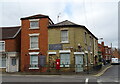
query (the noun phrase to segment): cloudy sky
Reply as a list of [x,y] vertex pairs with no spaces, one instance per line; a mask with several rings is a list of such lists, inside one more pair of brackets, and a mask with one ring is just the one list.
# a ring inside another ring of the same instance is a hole
[[[86,26],[95,36],[99,38],[103,38],[103,40],[99,40],[99,42],[101,41],[105,41],[105,45],[111,46],[111,42],[113,46],[114,47],[118,47],[118,1],[120,0],[0,0],[0,9],[2,13],[0,13],[0,27],[7,26],[14,26],[21,25],[21,23],[20,18],[37,14],[42,14],[47,15],[52,19],[54,23],[60,22],[65,20],[69,20],[75,23]],[[57,16],[60,15],[59,20],[57,20]]]

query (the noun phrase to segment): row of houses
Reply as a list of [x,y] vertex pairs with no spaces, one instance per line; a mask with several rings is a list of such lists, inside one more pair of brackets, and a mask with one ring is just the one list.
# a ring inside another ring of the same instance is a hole
[[99,58],[103,58],[104,64],[112,62],[111,61],[112,56],[113,58],[113,52],[111,47],[105,46],[104,42],[102,42],[98,44],[98,54]]
[[[1,27],[0,29],[2,32],[2,38],[0,41],[0,70],[8,72],[19,72],[17,71],[25,72],[34,71],[38,72],[55,71],[58,69],[62,72],[80,72],[85,71],[91,68],[99,62],[98,47],[98,38],[91,33],[85,26],[73,23],[73,22],[66,20],[65,21],[54,24],[52,20],[47,15],[37,14],[39,15],[35,15],[27,17],[21,18],[21,26],[13,27]],[[106,59],[110,59],[108,58],[106,57]]]

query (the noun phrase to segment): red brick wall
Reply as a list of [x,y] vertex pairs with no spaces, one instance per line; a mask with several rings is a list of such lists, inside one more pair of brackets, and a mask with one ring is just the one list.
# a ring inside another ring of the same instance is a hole
[[113,50],[113,55],[115,58],[119,58],[120,59],[118,52],[118,49],[114,49],[116,50]]
[[19,33],[16,37],[12,39],[8,39],[4,40],[5,42],[5,52],[20,52],[21,41],[21,37],[19,36],[21,36],[21,32],[19,32]]
[[[49,23],[49,19],[47,18],[40,18],[39,22],[40,28],[38,29],[29,29],[30,27],[30,21],[28,20],[22,20],[22,24],[21,39],[22,37],[21,42],[21,71],[27,71],[25,70],[29,71],[28,67],[29,69],[30,59],[29,52],[39,52],[46,56],[47,56],[48,44],[48,29],[47,28]],[[38,43],[39,41],[39,46],[40,50],[29,50],[30,46],[30,38],[29,34],[33,34],[31,33],[39,33],[40,35],[39,34],[39,39]]]

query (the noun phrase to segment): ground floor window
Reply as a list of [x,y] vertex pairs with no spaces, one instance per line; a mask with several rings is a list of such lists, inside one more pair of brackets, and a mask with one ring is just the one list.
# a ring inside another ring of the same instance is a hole
[[4,56],[3,55],[0,59],[0,67],[2,68],[6,68],[6,57]]
[[36,55],[30,55],[30,67],[33,68],[37,68],[38,66],[38,56]]
[[60,54],[60,66],[63,67],[69,67],[70,63],[70,54]]

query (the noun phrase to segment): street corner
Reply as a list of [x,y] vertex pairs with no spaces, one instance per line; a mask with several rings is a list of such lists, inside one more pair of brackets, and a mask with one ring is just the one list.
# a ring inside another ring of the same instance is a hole
[[108,66],[98,73],[92,76],[98,77],[104,74],[108,69],[112,67],[112,65],[110,65]]

